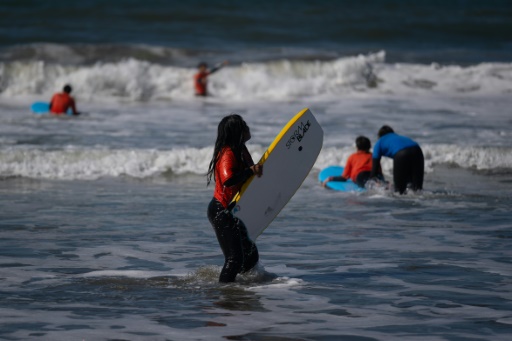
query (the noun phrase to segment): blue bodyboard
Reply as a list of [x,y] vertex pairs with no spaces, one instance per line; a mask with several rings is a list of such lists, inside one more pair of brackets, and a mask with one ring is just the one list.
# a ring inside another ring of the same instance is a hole
[[[356,184],[350,180],[345,182],[337,181],[331,181],[327,183],[326,187],[334,190],[348,192],[360,192],[366,190],[363,188],[361,188]],[[321,183],[326,179],[331,176],[341,176],[344,170],[344,167],[338,166],[330,166],[323,169],[319,174],[318,178]]]
[[[41,115],[50,114],[50,112],[49,103],[45,102],[36,102],[31,105],[31,111],[35,114]],[[69,108],[66,113],[68,115],[73,115],[72,110],[73,109]]]

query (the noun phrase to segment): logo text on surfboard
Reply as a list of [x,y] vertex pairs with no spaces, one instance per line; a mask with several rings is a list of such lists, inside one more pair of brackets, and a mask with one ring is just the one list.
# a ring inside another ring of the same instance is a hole
[[288,150],[291,146],[296,140],[300,142],[303,138],[305,134],[308,130],[309,129],[311,124],[309,120],[305,123],[301,121],[300,125],[298,125],[297,129],[294,131],[289,139],[286,144]]

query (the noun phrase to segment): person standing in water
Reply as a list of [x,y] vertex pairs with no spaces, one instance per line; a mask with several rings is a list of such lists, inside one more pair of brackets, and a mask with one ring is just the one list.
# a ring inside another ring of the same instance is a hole
[[227,60],[223,62],[218,64],[210,70],[208,70],[208,65],[204,62],[199,63],[198,68],[198,72],[194,76],[194,80],[195,96],[208,96],[207,83],[207,77],[220,69],[227,64]]
[[378,172],[380,168],[380,160],[383,155],[393,159],[393,176],[395,191],[404,194],[409,183],[413,191],[417,191],[422,190],[423,186],[424,170],[424,158],[423,153],[418,143],[407,137],[396,134],[391,127],[384,125],[379,129],[378,134],[379,139],[373,149],[371,178],[377,178]]
[[249,238],[247,230],[243,222],[232,215],[229,205],[244,183],[253,175],[260,177],[263,173],[263,166],[259,164],[254,164],[245,144],[251,138],[250,129],[240,115],[232,114],[223,118],[218,125],[218,132],[213,154],[207,174],[207,185],[209,185],[213,177],[215,184],[214,196],[208,206],[207,213],[208,218],[215,232],[218,241],[225,258],[225,262],[219,277],[219,282],[225,283],[235,281],[237,274],[249,271],[256,265],[259,259],[259,254],[255,243]]
[[70,85],[65,85],[62,92],[54,94],[50,102],[49,109],[50,107],[50,113],[57,115],[61,115],[66,114],[70,107],[73,115],[79,115],[79,112],[77,112],[74,98],[69,94],[73,91]]

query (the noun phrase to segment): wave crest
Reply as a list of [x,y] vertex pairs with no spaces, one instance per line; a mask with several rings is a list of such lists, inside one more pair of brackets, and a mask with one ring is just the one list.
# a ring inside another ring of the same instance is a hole
[[69,147],[62,150],[53,150],[9,148],[0,151],[0,176],[5,177],[18,176],[32,178],[56,179],[71,180],[75,179],[92,180],[104,177],[113,177],[128,176],[136,178],[146,178],[169,172],[176,174],[193,173],[205,173],[213,150],[209,148],[196,149],[192,148],[175,149],[167,151],[136,149],[122,150],[115,150],[104,148],[87,148]]
[[[76,179],[93,180],[105,177],[116,177],[127,176],[135,178],[148,178],[171,173],[176,175],[187,174],[205,175],[210,160],[213,147],[198,148],[179,148],[168,150],[142,149],[121,149],[68,147],[60,150],[48,150],[13,146],[0,150],[0,177],[20,177],[70,180]],[[464,168],[482,170],[504,169],[512,170],[512,148],[484,147],[460,147],[453,145],[425,145],[421,147],[424,152],[427,172],[431,172],[436,165],[445,164]],[[332,147],[323,149],[315,165],[316,171],[330,165],[344,165],[348,157],[353,151],[353,147],[345,147],[339,148]],[[264,151],[264,147],[252,145],[248,148],[256,161]],[[384,158],[382,163],[385,173],[391,173],[392,163],[389,159]]]
[[[467,169],[484,170],[490,170],[503,169],[512,170],[512,148],[506,147],[462,147],[454,145],[444,144],[436,145],[428,144],[421,146],[425,159],[425,172],[432,172],[437,165],[448,165]],[[323,149],[316,163],[315,167],[321,169],[330,165],[345,165],[348,158],[354,151],[354,147],[347,147],[339,148],[331,147]],[[382,166],[384,173],[391,174],[393,165],[391,159],[387,158],[382,158]]]
[[[414,64],[385,64],[385,51],[376,53],[328,60],[292,60],[286,59],[261,62],[252,62],[228,66],[210,78],[210,91],[214,98],[228,101],[253,100],[276,100],[328,98],[339,98],[340,94],[367,92],[404,94],[457,93],[512,94],[512,63],[489,63],[466,67]],[[0,63],[0,91],[3,96],[41,95],[49,98],[53,92],[60,90],[63,84],[72,83],[79,101],[93,101],[98,99],[143,101],[160,100],[193,100],[192,79],[196,69],[155,63],[129,58],[114,62],[97,62],[91,65],[70,65],[50,63],[43,61],[13,61]]]

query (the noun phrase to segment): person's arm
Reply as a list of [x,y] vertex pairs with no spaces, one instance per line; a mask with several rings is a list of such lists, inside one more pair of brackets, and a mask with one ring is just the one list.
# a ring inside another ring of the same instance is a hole
[[381,171],[380,159],[374,158],[372,160],[372,168],[370,176],[370,178],[378,178],[378,175],[383,173]]
[[235,174],[234,174],[223,183],[225,187],[230,187],[243,183],[249,179],[254,173],[252,169],[251,168],[247,168],[242,171]]
[[372,157],[372,168],[370,176],[370,178],[377,178],[377,176],[381,173],[382,173],[381,169],[380,160],[382,155],[381,152],[381,139],[379,139],[375,145],[373,150]]
[[51,100],[49,104],[49,112],[51,112],[52,107],[55,96],[56,95],[53,95]]
[[341,182],[345,182],[349,179],[342,176],[331,176],[326,179],[326,182],[335,181]]
[[342,176],[329,176],[322,184],[323,188],[324,187],[328,184],[326,183],[333,181],[346,182],[348,179]]
[[223,62],[216,64],[211,70],[210,69],[208,73],[209,75],[212,74],[220,69],[224,66],[227,65],[228,62],[227,61],[223,61]]
[[[383,181],[385,181],[384,174],[383,176],[382,168],[380,162],[379,163],[377,173],[377,177]],[[373,164],[372,165],[373,167]]]
[[255,175],[259,177],[263,176],[262,175],[263,166],[259,164],[255,164],[234,175],[224,182],[224,186],[229,187],[237,185],[243,183],[248,180],[251,176]]
[[217,161],[219,164],[219,172],[218,176],[223,186],[230,187],[241,184],[248,180],[251,176],[255,174],[261,177],[262,173],[262,165],[257,164],[250,167],[246,168],[241,171],[235,172],[237,162],[232,152],[233,151],[227,151],[222,154],[221,158]]
[[70,104],[72,111],[73,115],[79,115],[78,111],[77,113],[75,102],[73,98],[70,99]]

